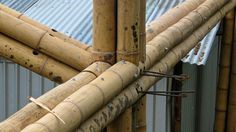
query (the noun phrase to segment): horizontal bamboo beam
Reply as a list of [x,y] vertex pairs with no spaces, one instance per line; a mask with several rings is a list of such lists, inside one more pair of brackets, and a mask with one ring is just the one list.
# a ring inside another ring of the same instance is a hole
[[92,57],[92,55],[88,52],[76,46],[63,41],[62,39],[59,39],[48,33],[48,32],[41,29],[35,27],[17,18],[11,16],[4,12],[0,10],[0,32],[17,40],[23,43],[36,50],[46,54],[78,70],[83,70],[93,62]]
[[146,38],[147,42],[151,41],[152,39],[165,30],[169,27],[176,23],[190,12],[197,8],[200,4],[201,4],[206,0],[186,0],[186,1],[175,7],[171,9],[164,14],[159,18],[153,21],[149,24],[147,25],[146,34]]
[[[41,103],[46,105],[48,108],[52,109],[70,95],[85,85],[93,80],[103,72],[111,66],[107,63],[101,62],[96,62],[91,65],[83,71],[65,83],[62,84],[49,91],[43,95],[38,98],[37,101]],[[29,103],[24,107],[10,117],[6,120],[0,123],[0,130],[3,131],[12,131],[17,132],[21,131],[24,127],[36,121],[43,116],[49,112],[33,103]]]
[[43,30],[49,32],[47,33],[51,34],[56,37],[63,40],[63,41],[76,45],[74,46],[78,46],[80,48],[85,49],[85,50],[89,48],[89,46],[82,43],[61,33],[56,31],[55,29],[52,29],[47,26],[40,23],[28,17],[23,14],[12,9],[2,4],[0,4],[0,10],[1,10],[10,15],[19,19],[36,27]]
[[[133,104],[140,98],[144,95],[136,92],[138,91],[136,90],[141,90],[146,91],[161,78],[147,77],[142,77],[137,80],[130,85],[111,101],[109,103],[83,123],[81,125],[77,131],[79,132],[92,130],[95,131],[99,131],[111,122],[121,114],[125,109],[129,107]],[[204,38],[204,37],[223,17],[227,12],[231,10],[235,7],[236,3],[231,1],[226,5],[212,17],[203,25],[198,29],[189,37],[180,44],[173,49],[162,59],[155,65],[149,70],[154,71],[155,71],[163,73],[166,73],[174,67],[195,45]],[[150,51],[149,49],[147,52],[147,57],[154,55]],[[146,62],[146,66],[148,67],[150,62]]]
[[226,115],[227,110],[228,98],[228,94],[230,79],[231,56],[232,45],[233,41],[235,20],[234,17],[235,17],[234,10],[231,10],[225,17],[223,23],[223,34],[221,48],[220,64],[219,65],[220,69],[219,70],[219,76],[217,90],[215,114],[215,121],[214,128],[214,132],[224,132],[226,127],[225,126],[226,119],[227,113]]
[[118,1],[114,0],[93,0],[93,43],[91,52],[93,53],[93,56],[95,60],[97,60],[111,63],[112,64],[116,63],[115,62],[116,38],[116,9],[117,7],[116,2]]
[[58,83],[60,83],[64,82],[68,80],[79,73],[80,72],[66,65],[47,56],[41,53],[39,53],[35,54],[32,48],[30,48],[2,34],[0,34],[0,55],[7,59],[8,59],[19,64],[24,67],[49,79]]
[[65,123],[60,122],[53,114],[49,113],[37,121],[28,126],[21,131],[24,132],[28,131],[31,132],[33,131],[35,132],[58,131],[70,131],[76,128],[81,122],[85,120],[93,113],[103,106],[116,95],[122,91],[134,78],[138,76],[139,70],[136,65],[126,61],[122,61],[117,63],[107,70],[94,80],[81,88],[56,106],[53,110]]

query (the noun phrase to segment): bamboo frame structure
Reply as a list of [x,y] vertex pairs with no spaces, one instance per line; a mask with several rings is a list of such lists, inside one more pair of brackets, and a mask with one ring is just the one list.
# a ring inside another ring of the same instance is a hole
[[2,34],[0,34],[0,55],[10,60],[19,64],[24,67],[41,75],[49,79],[58,83],[60,83],[64,82],[68,80],[79,73],[80,72],[68,66],[49,57],[41,53],[35,54],[33,53],[33,49],[23,45],[20,43]]
[[[53,115],[49,113],[40,119],[36,122],[26,127],[23,131],[64,131],[73,130],[77,126],[83,121],[87,119],[90,115],[104,105],[113,97],[118,93],[136,77],[139,75],[137,67],[133,64],[125,61],[121,61],[113,66],[102,74],[99,77],[76,92],[74,93],[53,109],[53,111],[63,119],[67,124],[60,123],[57,118]],[[166,71],[171,68],[194,47],[196,43],[200,41],[218,22],[228,11],[235,7],[236,3],[232,1],[228,3],[210,19],[199,29],[191,36],[180,45],[178,46],[177,50],[175,49],[166,56],[164,60],[169,60],[167,61],[160,61],[161,67]],[[143,90],[146,90],[157,80],[148,78],[139,82],[143,84],[148,84],[142,86]],[[135,96],[137,85],[137,83],[134,83],[135,87],[132,87],[135,89],[126,89],[130,92],[133,91],[135,95],[127,96],[124,98],[130,97],[132,99],[127,101],[135,101],[142,95]],[[146,66],[149,67],[156,61],[146,60]],[[147,52],[148,56],[152,56],[154,52]],[[105,115],[107,120],[112,116]],[[112,84],[113,88],[114,89],[110,90],[110,85]],[[73,114],[73,118],[71,118],[70,114]],[[151,83],[147,83],[151,81],[152,80],[154,81]],[[159,72],[163,72],[160,68]],[[94,99],[96,99],[96,103],[94,103]],[[91,96],[94,98],[87,98]],[[147,85],[149,87],[144,87]],[[123,107],[118,108],[124,108],[124,104]],[[116,109],[115,107],[111,109]]]
[[23,14],[12,9],[2,4],[0,4],[0,10],[1,10],[10,15],[19,19],[36,27],[43,30],[49,32],[47,33],[51,34],[56,37],[63,40],[63,41],[74,44],[74,45],[78,46],[78,47],[86,50],[89,49],[89,46],[82,43],[61,33],[56,31],[56,30],[50,28],[45,25],[42,24],[28,17]]
[[[92,57],[92,55],[88,52],[76,46],[63,41],[62,39],[59,39],[48,33],[48,32],[41,29],[35,27],[21,20],[11,16],[0,10],[0,31],[4,34],[13,38],[23,43],[36,50],[46,54],[78,70],[83,70],[93,62]],[[66,51],[70,52],[70,54],[66,54],[68,53]]]
[[215,121],[214,128],[214,132],[224,132],[226,127],[225,126],[226,119],[227,113],[226,115],[227,109],[228,99],[228,95],[230,75],[231,57],[231,53],[233,40],[234,28],[235,18],[234,20],[235,15],[234,10],[232,10],[225,16],[223,26],[223,38],[221,48],[221,54],[219,68],[220,66],[218,84],[217,88],[216,105]]
[[[236,32],[235,34],[236,30],[236,22],[235,23],[234,28],[234,35],[232,49],[232,57],[231,64],[230,81],[230,86],[229,91],[228,106],[227,121],[226,132],[235,132],[236,128],[235,126],[236,116],[236,106],[235,108],[236,100],[235,98],[236,94]],[[235,22],[236,21],[236,16],[235,15]]]
[[[136,65],[126,61],[122,61],[117,63],[107,70],[94,80],[81,88],[68,97],[54,108],[53,111],[55,113],[61,118],[63,119],[66,124],[61,123],[52,113],[48,113],[42,118],[23,129],[22,131],[49,131],[47,130],[54,131],[70,131],[76,128],[82,121],[87,119],[90,115],[103,106],[111,99],[125,88],[128,84],[130,82],[139,74],[139,70]],[[71,113],[74,116],[71,119]]]
[[115,62],[116,39],[116,0],[93,0],[93,41],[92,50],[93,56],[95,59],[93,60],[97,60],[112,63],[110,64],[114,64]]
[[179,5],[173,8],[168,11],[163,15],[159,18],[153,21],[149,24],[147,25],[146,34],[146,38],[147,42],[151,41],[152,39],[165,30],[169,27],[176,23],[190,12],[197,8],[200,4],[201,4],[206,0],[186,0],[186,1]]
[[[129,107],[136,102],[139,98],[143,96],[143,94],[139,93],[138,95],[137,90],[141,90],[146,91],[158,80],[160,80],[160,78],[141,77],[130,85],[123,91],[105,106],[99,111],[96,113],[83,123],[81,125],[77,131],[86,131],[88,130],[99,131],[121,114],[125,109]],[[203,25],[198,29],[189,37],[187,39],[172,50],[160,61],[149,70],[153,71],[157,71],[163,73],[165,73],[173,68],[175,64],[177,64],[179,60],[183,58],[197,43],[203,39],[206,34],[219,22],[228,11],[235,7],[236,3],[232,1],[226,5],[212,17]],[[147,52],[147,57],[153,55],[152,52]],[[149,63],[151,62],[146,62],[146,66],[150,66]]]
[[[85,85],[93,80],[111,66],[107,63],[101,62],[96,62],[91,65],[83,71],[65,83],[62,84],[56,87],[38,98],[37,101],[42,103],[43,104],[44,104],[51,109],[52,109],[67,97]],[[44,109],[40,107],[39,107],[34,103],[30,103],[3,122],[0,123],[0,130],[7,131],[20,131],[26,126],[36,121],[43,116],[49,112]]]

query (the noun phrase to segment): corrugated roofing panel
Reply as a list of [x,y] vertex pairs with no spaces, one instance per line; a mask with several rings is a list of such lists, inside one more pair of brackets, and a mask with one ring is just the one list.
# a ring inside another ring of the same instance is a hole
[[24,12],[28,10],[31,6],[35,4],[38,0],[0,0],[0,4],[1,3],[8,6],[9,7],[10,7],[18,11],[23,13]]

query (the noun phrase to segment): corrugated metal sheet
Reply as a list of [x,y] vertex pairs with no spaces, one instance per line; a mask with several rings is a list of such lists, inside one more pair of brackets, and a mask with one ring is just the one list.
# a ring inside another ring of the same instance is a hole
[[24,12],[28,10],[31,6],[35,4],[38,0],[0,0],[0,3],[4,4],[18,11],[23,13]]

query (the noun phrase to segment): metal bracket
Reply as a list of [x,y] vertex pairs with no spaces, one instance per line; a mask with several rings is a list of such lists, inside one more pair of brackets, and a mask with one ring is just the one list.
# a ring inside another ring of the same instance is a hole
[[172,78],[179,81],[184,81],[189,79],[190,77],[186,74],[176,75],[172,75],[158,72],[150,71],[146,71],[146,70],[142,73],[141,74],[141,75],[146,76],[159,77]]
[[188,90],[190,91],[137,91],[138,93],[147,94],[153,95],[164,96],[179,97],[187,97],[188,94],[193,94],[196,92],[192,90]]

